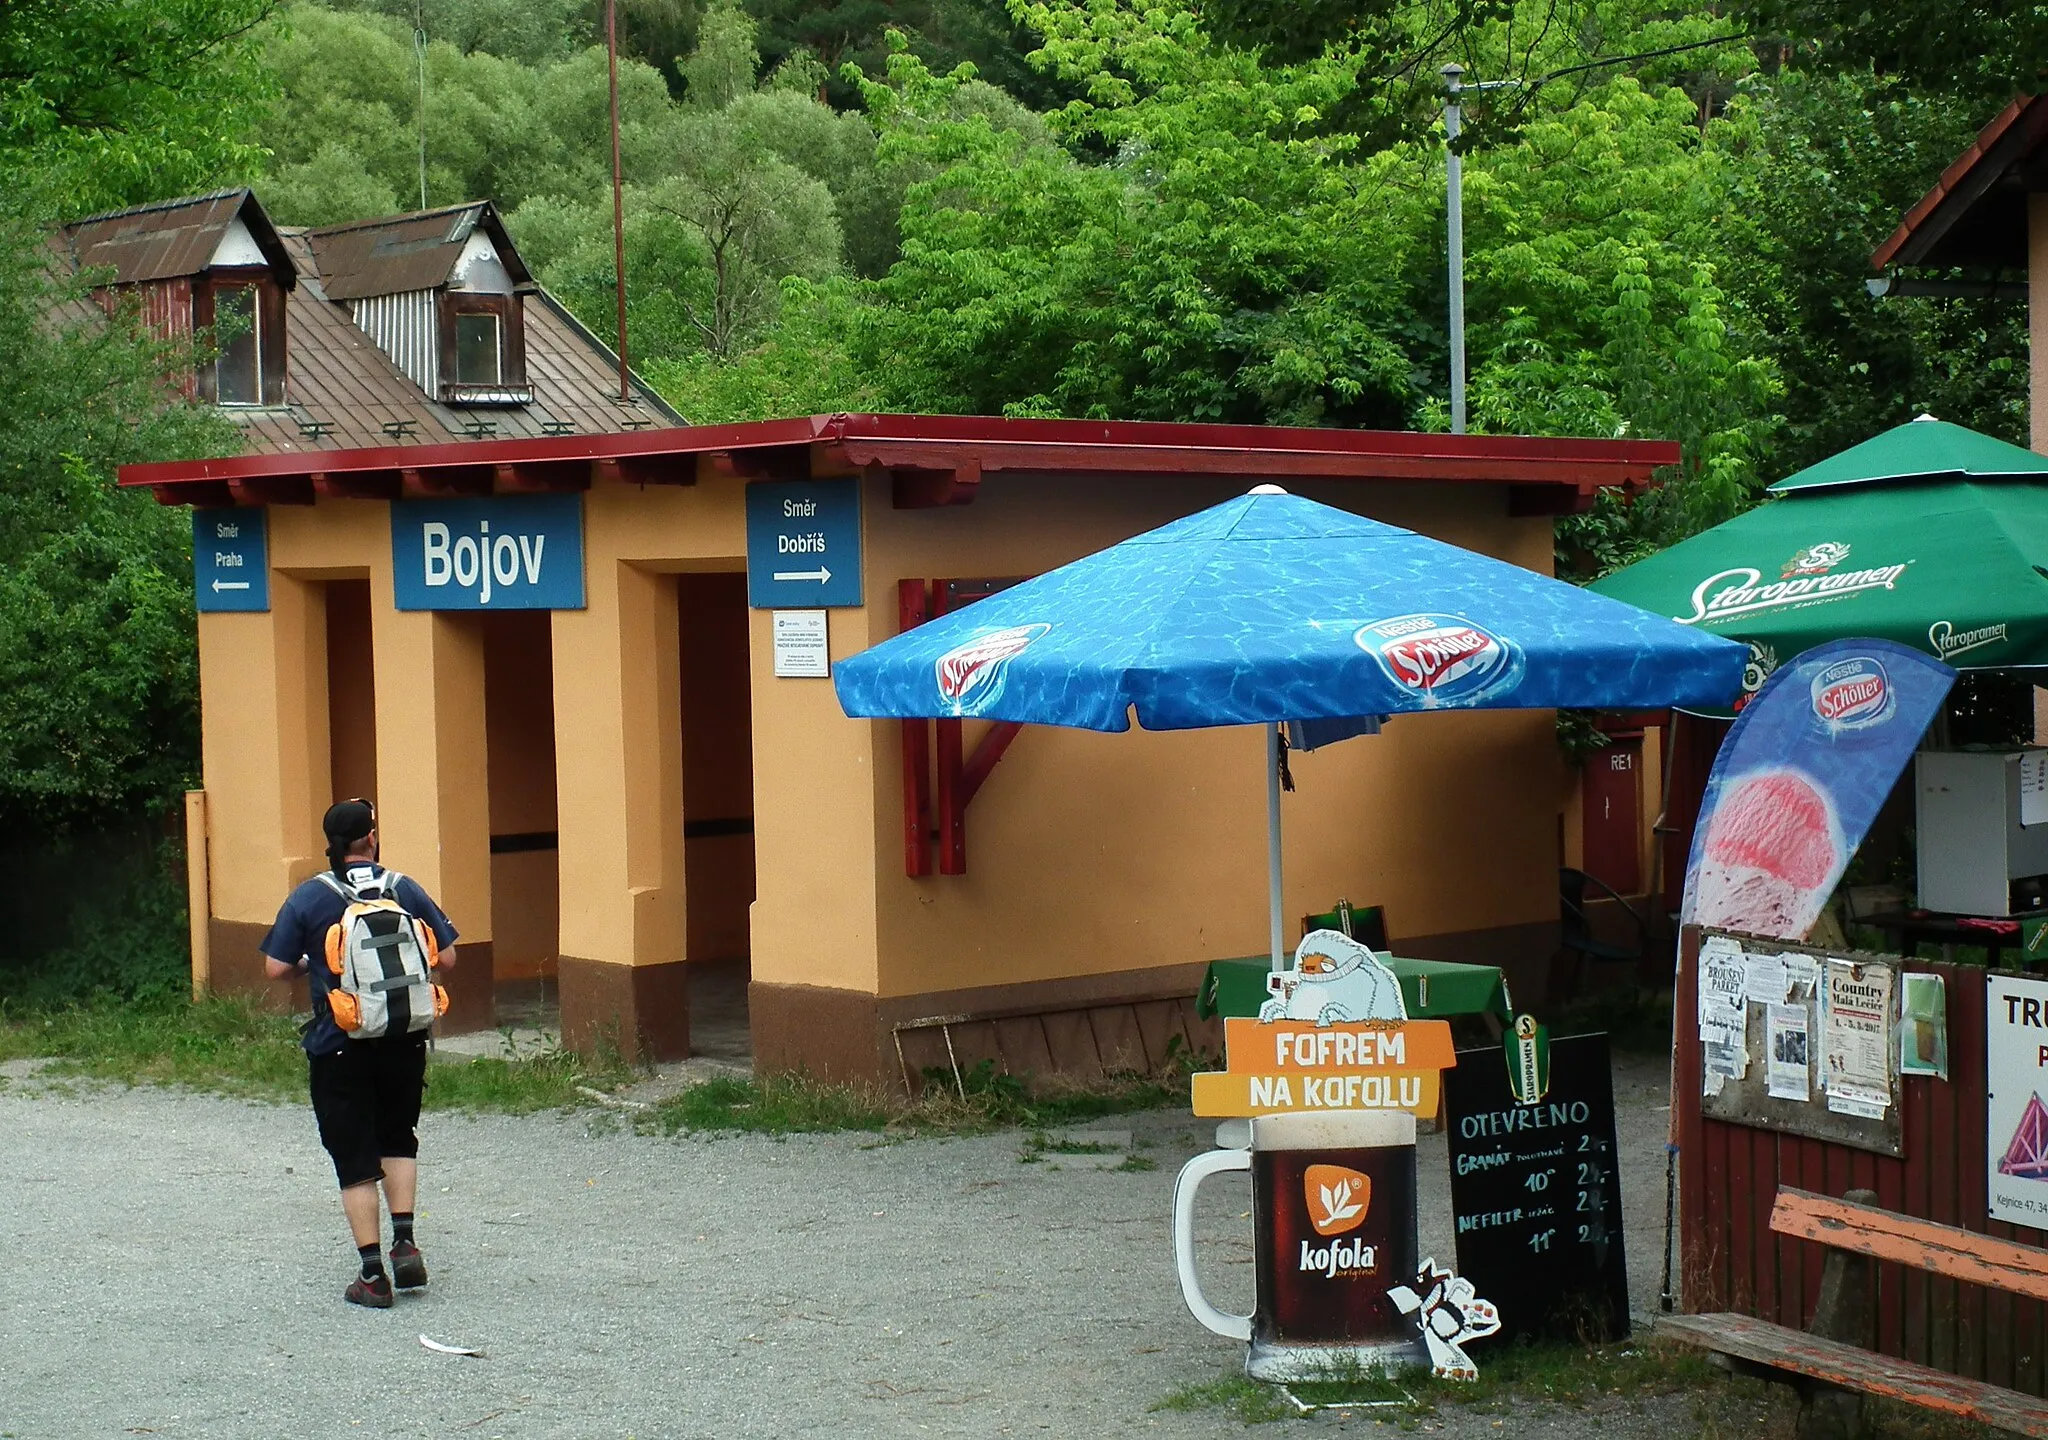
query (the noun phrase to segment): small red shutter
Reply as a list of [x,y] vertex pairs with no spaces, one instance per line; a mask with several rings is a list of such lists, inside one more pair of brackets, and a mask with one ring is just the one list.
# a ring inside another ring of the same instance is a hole
[[[201,278],[191,282],[192,325],[195,338],[199,337],[201,332],[210,332],[215,320],[212,285]],[[196,366],[197,395],[205,403],[216,402],[217,384],[214,359],[215,347],[211,333],[205,333],[204,338],[205,357]]]
[[274,280],[266,279],[258,285],[261,367],[261,402],[268,406],[283,406],[286,402],[287,344],[286,317],[286,298],[282,289]]
[[527,383],[524,336],[523,296],[515,294],[507,298],[503,321],[504,329],[501,383],[508,387],[524,387]]

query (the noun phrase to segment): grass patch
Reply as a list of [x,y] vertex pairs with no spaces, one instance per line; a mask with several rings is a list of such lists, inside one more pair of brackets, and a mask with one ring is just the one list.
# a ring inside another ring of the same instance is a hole
[[1202,1385],[1192,1385],[1172,1392],[1148,1408],[1152,1411],[1187,1412],[1215,1408],[1221,1408],[1247,1424],[1267,1423],[1294,1417],[1299,1413],[1276,1388],[1239,1375]]
[[[1294,1383],[1284,1388],[1307,1406],[1341,1409],[1348,1405],[1381,1407],[1381,1413],[1408,1420],[1433,1414],[1445,1404],[1486,1412],[1502,1412],[1512,1405],[1539,1402],[1575,1407],[1620,1397],[1646,1397],[1722,1383],[1727,1379],[1701,1352],[1687,1347],[1654,1347],[1640,1341],[1593,1347],[1568,1344],[1519,1342],[1511,1345],[1472,1347],[1480,1378],[1470,1383],[1443,1381],[1418,1368],[1389,1377],[1375,1370],[1332,1370],[1327,1379]],[[1151,1408],[1155,1410],[1225,1409],[1247,1424],[1293,1418],[1298,1412],[1277,1387],[1234,1376],[1170,1393]]]
[[[930,1078],[917,1098],[876,1087],[830,1084],[800,1075],[712,1079],[684,1090],[629,1120],[643,1134],[863,1131],[894,1135],[983,1133],[1012,1127],[1040,1133],[1113,1113],[1189,1104],[1186,1077],[1116,1076],[1085,1086],[1053,1079],[1032,1088],[986,1063],[963,1074],[965,1097],[954,1088],[951,1075]],[[0,1059],[49,1058],[37,1084],[79,1079],[130,1085],[163,1085],[237,1097],[303,1102],[307,1071],[294,1021],[244,996],[210,996],[197,1001],[28,1007],[0,1000]],[[610,1092],[644,1076],[609,1047],[594,1059],[551,1045],[507,1058],[433,1061],[423,1105],[429,1109],[521,1114],[595,1106],[585,1089]]]
[[[0,1005],[0,1059],[51,1058],[39,1078],[80,1078],[130,1085],[165,1085],[230,1096],[285,1101],[306,1098],[306,1065],[295,1022],[242,996],[211,996],[195,1002],[174,1001],[152,1005],[102,1004],[31,1009]],[[592,1061],[560,1049],[550,1048],[508,1060],[436,1061],[430,1066],[424,1104],[428,1109],[494,1111],[519,1114],[589,1104],[576,1087],[615,1086],[633,1073],[617,1059]]]
[[1698,1349],[1656,1347],[1639,1340],[1600,1346],[1518,1341],[1507,1345],[1475,1344],[1470,1350],[1480,1374],[1473,1382],[1444,1381],[1421,1369],[1399,1375],[1397,1390],[1380,1374],[1334,1375],[1328,1381],[1306,1382],[1288,1387],[1305,1403],[1324,1406],[1381,1403],[1404,1392],[1412,1398],[1409,1410],[1426,1415],[1445,1402],[1490,1411],[1515,1403],[1535,1401],[1577,1407],[1610,1397],[1659,1395],[1722,1379],[1722,1374]]
[[0,1059],[49,1058],[57,1061],[41,1073],[125,1083],[183,1086],[226,1095],[274,1099],[305,1094],[305,1063],[291,1019],[262,1009],[244,997],[216,997],[196,1003],[173,1002],[145,1005],[109,1003],[28,1009],[0,1008]]
[[984,1062],[963,1075],[964,1096],[953,1087],[951,1075],[929,1076],[921,1093],[913,1097],[880,1087],[832,1084],[796,1074],[712,1079],[662,1101],[638,1120],[641,1129],[658,1133],[759,1133],[775,1135],[827,1131],[865,1131],[908,1135],[984,1133],[1013,1127],[1040,1132],[1111,1114],[1188,1104],[1190,1091],[1185,1077],[1112,1076],[1088,1087],[1052,1078],[1032,1087]]

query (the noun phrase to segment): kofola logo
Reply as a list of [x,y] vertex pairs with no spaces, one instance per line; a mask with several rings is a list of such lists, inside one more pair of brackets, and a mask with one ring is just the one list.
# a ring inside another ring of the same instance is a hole
[[1369,1207],[1371,1192],[1371,1178],[1350,1168],[1328,1164],[1313,1164],[1307,1167],[1304,1177],[1304,1195],[1312,1224],[1318,1236],[1329,1237],[1349,1232],[1363,1223]]
[[1446,614],[1418,613],[1370,623],[1355,632],[1355,643],[1375,658],[1386,675],[1398,685],[1417,694],[1427,708],[1473,705],[1514,687],[1521,678],[1523,659],[1520,649],[1511,642],[1464,618]]
[[1314,1163],[1305,1170],[1303,1188],[1309,1219],[1318,1236],[1329,1242],[1320,1245],[1305,1239],[1300,1242],[1298,1272],[1306,1274],[1321,1274],[1327,1278],[1373,1273],[1378,1269],[1376,1247],[1360,1239],[1344,1240],[1333,1238],[1357,1229],[1367,1217],[1371,1193],[1370,1177],[1346,1167]]
[[1814,678],[1809,689],[1814,715],[1830,732],[1860,729],[1883,723],[1895,711],[1896,695],[1888,675],[1881,663],[1871,657],[1855,657],[1826,666]]
[[1842,542],[1821,542],[1803,549],[1782,565],[1780,579],[1764,584],[1762,570],[1751,566],[1729,567],[1701,581],[1691,594],[1692,614],[1674,617],[1682,624],[1709,622],[1733,616],[1834,600],[1871,590],[1896,588],[1910,561],[1848,571],[1839,569],[1852,548]]
[[954,714],[969,715],[1000,697],[1009,661],[1052,629],[1049,623],[1036,623],[996,630],[979,636],[941,655],[934,664],[935,681],[941,698]]

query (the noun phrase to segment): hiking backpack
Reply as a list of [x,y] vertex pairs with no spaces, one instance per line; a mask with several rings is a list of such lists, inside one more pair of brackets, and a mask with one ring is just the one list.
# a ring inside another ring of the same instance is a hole
[[325,872],[318,876],[347,903],[341,919],[329,927],[325,942],[325,962],[335,981],[327,996],[335,1024],[352,1039],[367,1039],[425,1029],[448,1008],[448,992],[431,978],[439,960],[438,946],[430,927],[404,909],[394,896],[402,875],[390,871],[357,885]]

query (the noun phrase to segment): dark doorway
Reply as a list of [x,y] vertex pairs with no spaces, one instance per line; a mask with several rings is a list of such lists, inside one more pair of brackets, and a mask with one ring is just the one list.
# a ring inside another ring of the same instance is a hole
[[750,943],[750,908],[755,895],[755,870],[749,617],[743,573],[687,573],[678,576],[678,595],[688,960],[691,964],[691,1053],[742,1061],[752,1052],[746,1009]]

